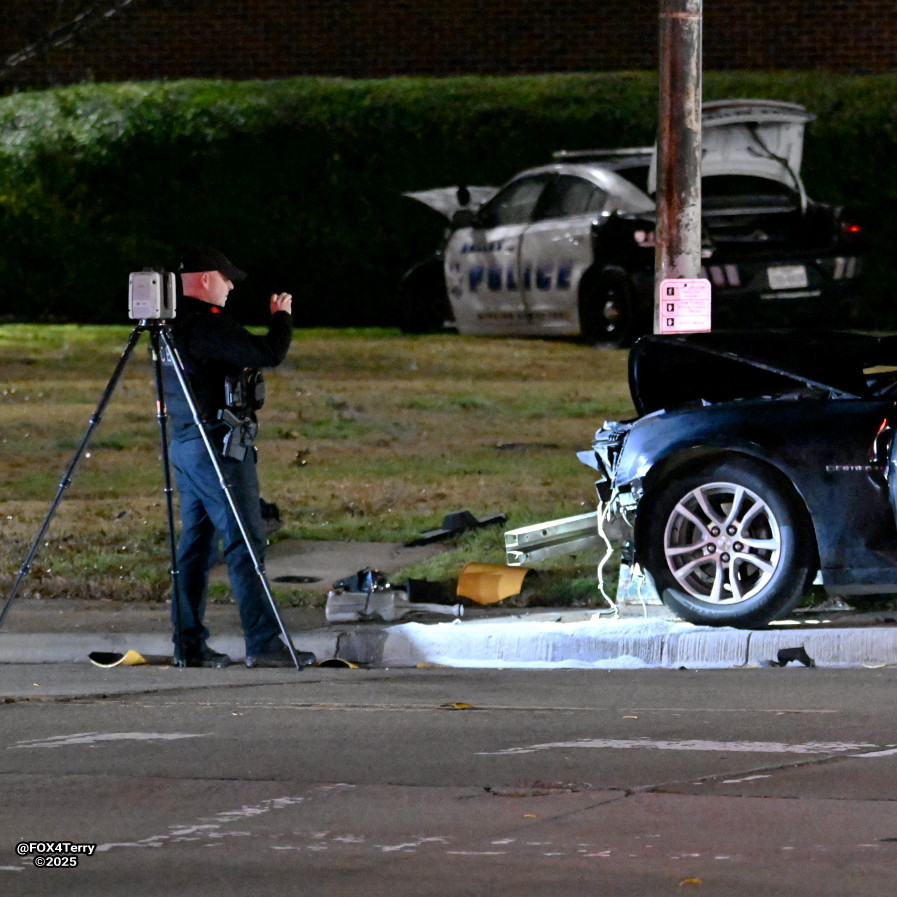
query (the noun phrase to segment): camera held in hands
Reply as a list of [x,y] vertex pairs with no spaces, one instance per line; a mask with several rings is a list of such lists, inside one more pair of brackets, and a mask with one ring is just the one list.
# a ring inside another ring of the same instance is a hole
[[135,320],[163,320],[174,319],[176,312],[176,282],[174,273],[147,268],[139,272],[132,272],[129,277],[129,317]]

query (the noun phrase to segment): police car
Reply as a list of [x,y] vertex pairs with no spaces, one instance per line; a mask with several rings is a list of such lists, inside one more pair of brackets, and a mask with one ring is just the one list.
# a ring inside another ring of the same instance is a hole
[[[501,188],[445,188],[405,194],[442,212],[451,222],[445,245],[437,254],[407,271],[400,288],[402,327],[412,332],[450,325],[463,334],[580,337],[588,341],[625,345],[652,328],[656,209],[654,198],[656,159],[653,147],[631,149],[556,153],[552,164],[523,171]],[[791,324],[843,324],[858,297],[862,232],[838,207],[810,201],[800,177],[804,127],[814,116],[798,104],[766,100],[725,100],[703,105],[702,160],[703,276],[711,281],[713,326],[744,327]]]

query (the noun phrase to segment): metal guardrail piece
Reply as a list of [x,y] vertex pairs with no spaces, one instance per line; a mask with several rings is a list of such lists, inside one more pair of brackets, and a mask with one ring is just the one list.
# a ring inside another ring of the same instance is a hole
[[517,566],[555,556],[599,546],[598,515],[596,511],[584,514],[527,526],[505,532],[505,541],[507,564],[511,566]]

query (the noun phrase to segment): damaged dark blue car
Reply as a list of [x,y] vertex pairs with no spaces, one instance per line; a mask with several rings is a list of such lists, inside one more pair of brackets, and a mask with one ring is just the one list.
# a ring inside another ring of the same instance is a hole
[[894,494],[897,489],[897,459],[893,447],[897,415],[897,336],[781,331],[645,336],[630,350],[629,384],[638,418],[623,422],[607,422],[597,432],[591,449],[579,457],[601,474],[597,486],[604,513],[632,525],[624,557],[650,577],[662,602],[684,620],[699,624],[755,628],[785,615],[805,597],[818,574],[827,593],[857,604],[897,595],[897,531]]

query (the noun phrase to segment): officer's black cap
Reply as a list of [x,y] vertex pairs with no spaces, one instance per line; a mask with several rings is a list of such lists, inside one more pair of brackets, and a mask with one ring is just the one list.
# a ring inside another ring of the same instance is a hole
[[185,253],[179,267],[180,273],[198,273],[210,271],[218,271],[234,283],[244,280],[247,276],[245,272],[238,268],[222,253],[216,249],[204,246],[197,246]]

